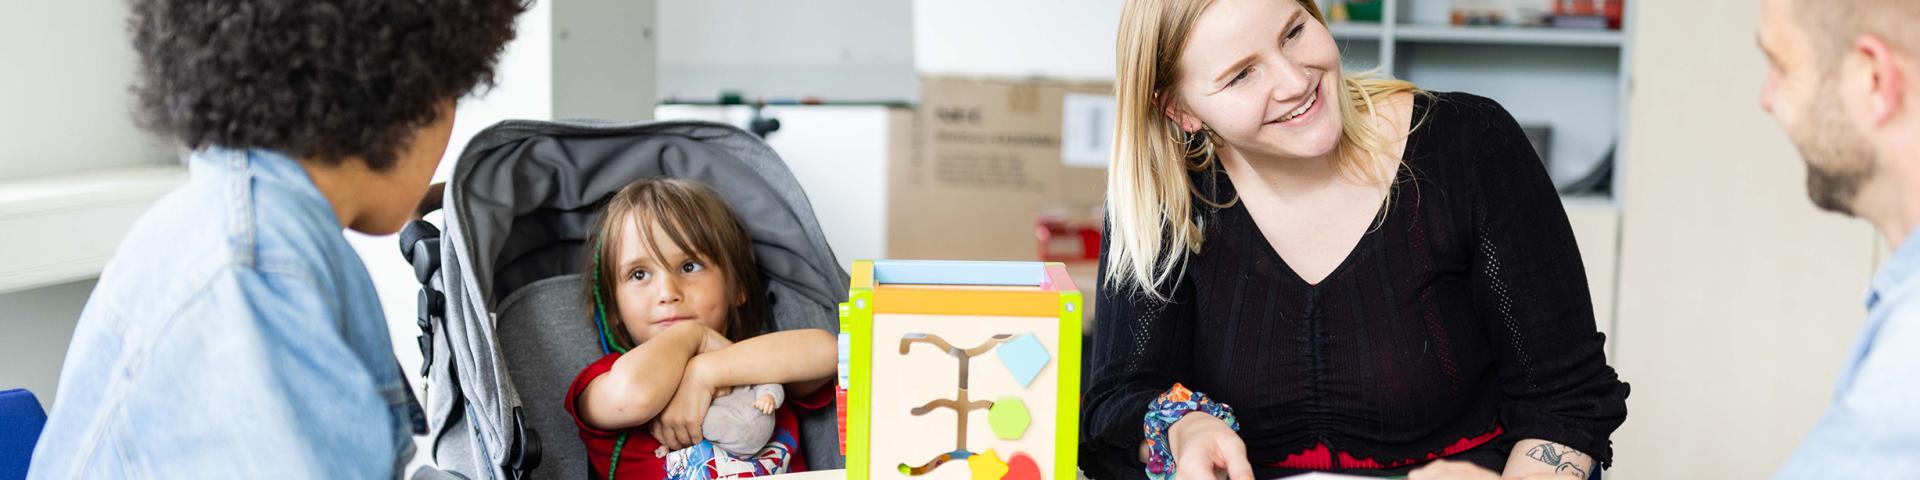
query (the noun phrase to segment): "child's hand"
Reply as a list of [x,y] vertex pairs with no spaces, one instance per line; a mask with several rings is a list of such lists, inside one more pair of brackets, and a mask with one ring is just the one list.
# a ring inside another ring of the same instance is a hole
[[657,458],[665,458],[670,451],[663,445],[656,448],[654,455]]
[[717,388],[707,384],[705,379],[693,368],[689,368],[669,404],[653,420],[650,433],[669,450],[681,450],[702,441],[704,418],[713,401]]
[[753,405],[756,408],[764,414],[772,414],[777,407],[776,402],[772,395],[762,394],[758,398]]

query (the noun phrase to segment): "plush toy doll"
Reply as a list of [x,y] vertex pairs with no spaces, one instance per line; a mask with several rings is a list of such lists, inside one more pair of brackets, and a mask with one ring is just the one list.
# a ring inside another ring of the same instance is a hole
[[669,453],[663,445],[654,454],[667,460],[668,478],[672,480],[706,480],[744,476],[751,476],[755,473],[785,473],[781,472],[754,472],[753,467],[759,457],[768,454],[775,426],[774,411],[784,403],[784,386],[768,384],[733,389],[716,397],[702,424],[702,434],[706,441],[691,447]]

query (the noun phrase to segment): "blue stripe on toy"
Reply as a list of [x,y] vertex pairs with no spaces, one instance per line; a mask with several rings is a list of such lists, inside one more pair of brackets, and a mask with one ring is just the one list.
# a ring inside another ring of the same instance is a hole
[[873,273],[875,282],[879,284],[1014,286],[1039,286],[1044,284],[1047,277],[1044,263],[1038,262],[891,260],[873,261]]

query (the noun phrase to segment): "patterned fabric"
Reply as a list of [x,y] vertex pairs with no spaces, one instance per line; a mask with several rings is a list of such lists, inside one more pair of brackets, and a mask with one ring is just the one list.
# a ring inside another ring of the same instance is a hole
[[1238,432],[1240,427],[1229,405],[1214,402],[1204,394],[1191,391],[1177,382],[1173,387],[1150,404],[1144,419],[1145,438],[1148,446],[1149,457],[1145,467],[1148,477],[1154,480],[1164,480],[1172,477],[1176,468],[1167,434],[1171,426],[1188,413],[1200,412],[1222,419],[1233,431]]
[[795,440],[789,432],[777,429],[774,439],[758,452],[750,457],[740,457],[717,448],[711,442],[703,440],[695,446],[669,453],[665,459],[668,480],[714,480],[748,478],[788,473],[794,448]]

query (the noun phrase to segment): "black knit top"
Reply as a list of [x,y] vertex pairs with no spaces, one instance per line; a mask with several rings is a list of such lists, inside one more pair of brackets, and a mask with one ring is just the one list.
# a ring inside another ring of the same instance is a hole
[[[1082,415],[1081,467],[1096,480],[1145,477],[1137,455],[1146,405],[1176,382],[1233,406],[1258,479],[1309,470],[1360,470],[1397,474],[1436,458],[1466,460],[1500,472],[1515,442],[1532,437],[1570,446],[1610,466],[1610,435],[1625,419],[1628,388],[1606,362],[1579,253],[1561,201],[1538,158],[1512,116],[1491,99],[1444,92],[1431,99],[1415,95],[1414,118],[1422,122],[1407,141],[1401,172],[1380,225],[1364,234],[1350,255],[1317,285],[1307,284],[1274,251],[1241,203],[1222,209],[1197,206],[1206,236],[1202,251],[1188,256],[1185,270],[1164,291],[1171,301],[1156,301],[1135,289],[1101,288]],[[1195,173],[1200,189],[1220,201],[1237,198],[1224,171]]]

